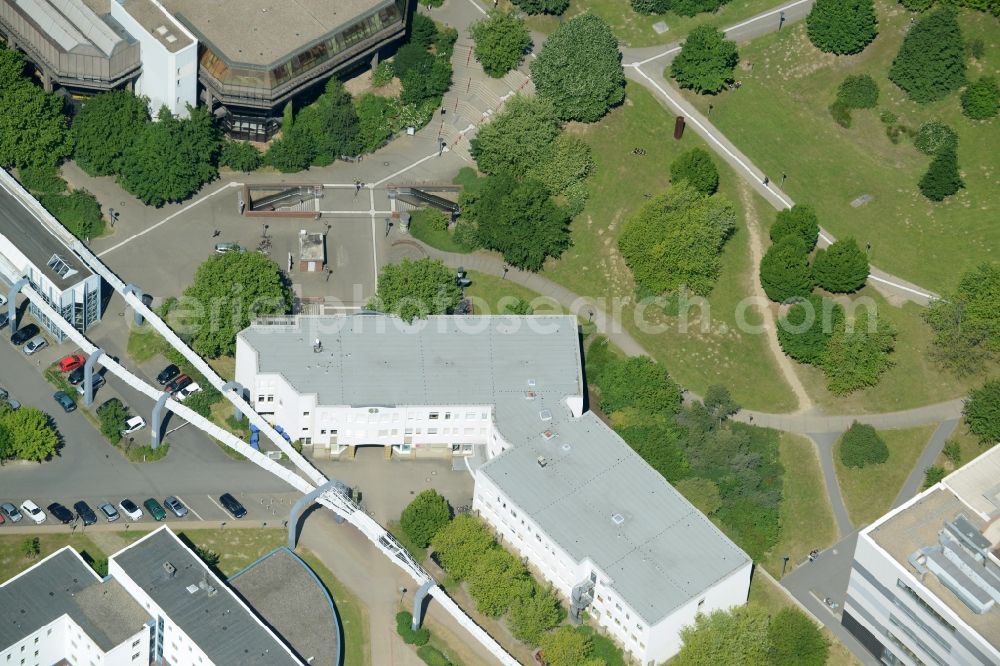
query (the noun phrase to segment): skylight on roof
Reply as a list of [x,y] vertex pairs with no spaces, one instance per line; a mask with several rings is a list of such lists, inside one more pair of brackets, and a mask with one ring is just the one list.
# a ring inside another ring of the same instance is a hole
[[66,278],[77,273],[78,271],[70,266],[59,254],[53,254],[47,262],[47,266],[51,269],[61,278]]
[[611,518],[613,522],[617,525],[621,525],[625,522],[625,517],[619,513],[614,513]]

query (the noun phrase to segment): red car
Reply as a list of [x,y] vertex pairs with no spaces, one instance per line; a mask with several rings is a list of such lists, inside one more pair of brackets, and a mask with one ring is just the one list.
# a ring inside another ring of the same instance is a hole
[[164,387],[167,393],[176,394],[177,392],[191,384],[193,380],[185,374],[181,374]]
[[65,357],[59,361],[60,372],[70,372],[84,365],[86,361],[86,357],[81,354],[74,354]]

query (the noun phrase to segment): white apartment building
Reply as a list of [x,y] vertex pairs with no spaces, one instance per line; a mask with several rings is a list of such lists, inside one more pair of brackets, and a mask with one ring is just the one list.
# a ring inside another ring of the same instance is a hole
[[[4,170],[0,169],[0,279],[0,289],[6,297],[9,287],[24,277],[68,321],[79,331],[84,332],[102,318],[101,278],[89,269],[70,244],[74,240],[67,230]],[[55,323],[51,321],[32,303],[28,310],[58,342],[65,336]]]
[[197,105],[198,65],[198,42],[194,35],[178,21],[156,0],[110,0],[110,16],[141,44],[140,57],[142,69],[134,86],[136,94],[149,98],[149,111],[155,119],[162,106],[166,106],[173,115],[180,117],[188,117],[188,104],[193,108]]
[[354,446],[378,445],[406,455],[438,454],[467,455],[478,449],[489,459],[475,470],[474,509],[496,529],[499,539],[528,559],[569,601],[575,613],[585,609],[642,665],[663,662],[680,650],[679,629],[694,622],[695,615],[742,604],[747,600],[752,563],[749,557],[718,530],[593,413],[585,410],[585,383],[577,322],[573,316],[438,316],[406,324],[397,318],[374,314],[272,318],[250,326],[237,336],[236,380],[246,387],[257,411],[321,455],[338,455]]
[[883,664],[953,666],[1000,664],[1000,521],[1000,447],[996,447],[861,531],[858,539],[841,623]]
[[108,576],[102,580],[74,549],[66,546],[0,586],[0,666],[47,666],[58,663],[95,666],[134,666],[138,664],[167,664],[179,666],[248,664],[262,666],[304,664],[255,612],[164,525],[109,558]]

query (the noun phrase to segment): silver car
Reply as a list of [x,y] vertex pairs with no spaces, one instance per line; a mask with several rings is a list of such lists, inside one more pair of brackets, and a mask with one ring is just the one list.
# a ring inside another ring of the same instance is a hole
[[98,509],[104,515],[108,522],[112,522],[117,521],[121,516],[111,503],[106,502],[99,505]]
[[0,504],[0,511],[13,523],[19,522],[22,518],[22,514],[13,503],[7,503]]
[[24,353],[28,355],[32,355],[49,345],[47,341],[43,336],[39,335],[33,338],[26,343],[23,349]]

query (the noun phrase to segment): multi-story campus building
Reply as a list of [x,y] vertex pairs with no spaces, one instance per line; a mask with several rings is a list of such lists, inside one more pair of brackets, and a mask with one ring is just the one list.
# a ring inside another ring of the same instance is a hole
[[151,112],[155,115],[163,103],[175,114],[184,114],[187,104],[204,103],[223,121],[231,134],[244,138],[264,140],[277,130],[284,104],[334,75],[369,64],[404,35],[409,14],[414,8],[413,0],[353,0],[331,3],[324,0],[92,0],[11,0],[0,3],[0,34],[10,46],[23,50],[37,69],[47,90],[63,89],[76,96],[87,96],[106,90],[129,87],[150,98]]
[[[8,289],[22,279],[26,279],[48,302],[80,331],[84,332],[102,317],[102,279],[90,270],[68,242],[72,237],[46,210],[5,171],[0,168],[0,291],[6,297]],[[66,335],[31,302],[28,310],[57,341],[62,341]]]
[[858,540],[841,623],[883,664],[952,666],[1000,664],[1000,521],[1000,447],[996,447],[861,531]]
[[[339,621],[328,594],[302,562],[286,548],[274,551],[224,583],[166,525],[108,558],[108,576],[101,579],[73,548],[66,546],[0,586],[0,665],[43,666],[54,664],[88,664],[92,666],[134,666],[138,664],[205,665],[230,666],[234,664],[268,666],[313,664],[335,666],[340,663]],[[301,631],[302,617],[309,617],[308,632]]]
[[573,316],[438,316],[408,324],[387,315],[361,314],[350,316],[303,316],[263,320],[242,331],[237,338],[236,380],[247,388],[255,410],[302,441],[317,457],[341,455],[358,446],[391,447],[398,456],[457,455],[482,463],[475,470],[474,508],[494,527],[501,541],[519,553],[565,596],[576,613],[585,608],[642,665],[662,662],[680,650],[679,628],[692,623],[697,615],[746,603],[752,560],[716,528],[592,412],[586,409],[586,388],[577,323]]

